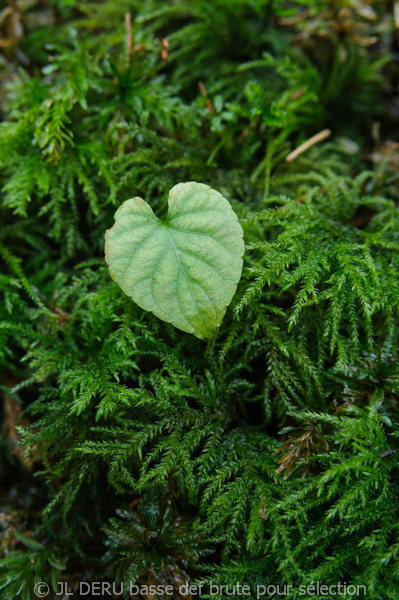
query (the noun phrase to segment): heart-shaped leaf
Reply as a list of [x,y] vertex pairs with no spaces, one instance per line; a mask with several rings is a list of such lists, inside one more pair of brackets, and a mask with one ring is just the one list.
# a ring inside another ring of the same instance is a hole
[[215,337],[226,310],[233,297],[242,272],[244,247],[243,232],[238,220],[229,203],[222,195],[205,184],[190,182],[175,185],[170,192],[168,202],[169,210],[165,223],[157,218],[149,205],[139,197],[125,201],[116,212],[114,226],[106,232],[105,255],[112,277],[127,295],[142,308],[152,312],[161,319],[206,341]]

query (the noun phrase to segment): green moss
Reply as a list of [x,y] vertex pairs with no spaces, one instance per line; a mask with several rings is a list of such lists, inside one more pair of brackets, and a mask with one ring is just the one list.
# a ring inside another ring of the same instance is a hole
[[[257,585],[292,585],[286,599],[297,600],[299,586],[313,583],[366,585],[369,600],[398,598],[398,455],[399,225],[396,156],[397,73],[393,16],[387,3],[337,2],[206,1],[170,2],[124,0],[120,2],[56,2],[20,9],[25,36],[5,50],[1,66],[0,180],[0,386],[3,396],[1,458],[0,585],[4,599],[34,598],[34,582],[45,581],[56,590],[59,578],[77,593],[78,580],[165,585],[178,585],[203,581],[221,585],[248,584],[255,598]],[[229,200],[243,227],[246,246],[243,275],[215,340],[207,344],[140,309],[112,282],[104,258],[104,235],[121,203],[134,196],[145,198],[160,218],[166,218],[168,190],[184,180],[206,183]],[[288,162],[285,158],[299,145],[326,128],[332,135]]]

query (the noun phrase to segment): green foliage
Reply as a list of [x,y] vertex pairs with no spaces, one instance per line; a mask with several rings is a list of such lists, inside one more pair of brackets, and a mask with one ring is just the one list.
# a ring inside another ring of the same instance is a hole
[[47,549],[44,545],[18,531],[13,534],[16,541],[21,541],[27,550],[23,551],[19,550],[8,554],[2,561],[2,571],[0,577],[0,588],[5,590],[5,595],[3,596],[6,600],[20,596],[29,600],[33,600],[40,594],[35,591],[44,593],[49,588],[43,587],[35,588],[35,584],[38,584],[43,578],[44,573],[52,585],[54,590],[58,590],[58,580],[60,573],[65,569],[65,565],[57,558],[53,554],[51,550]]
[[186,581],[191,581],[189,575],[182,569],[181,564],[191,565],[211,551],[205,548],[201,538],[190,530],[190,518],[173,518],[173,496],[167,486],[153,489],[150,496],[144,495],[140,501],[137,511],[117,511],[120,519],[110,518],[110,526],[104,527],[109,540],[110,549],[104,558],[110,573],[114,573],[116,568],[118,578],[125,583],[126,589],[130,589],[130,582],[134,581],[139,584],[160,585],[170,581],[175,595],[179,596],[179,587]]
[[[388,3],[312,1],[274,2],[263,0],[80,2],[55,0],[33,6],[16,2],[13,11],[22,24],[20,38],[7,37],[8,12],[2,14],[0,42],[8,40],[0,66],[0,221],[0,392],[2,397],[0,451],[0,585],[4,599],[34,598],[34,584],[42,580],[55,590],[60,579],[77,595],[79,580],[171,585],[178,599],[180,584],[202,581],[225,585],[248,584],[255,598],[257,585],[292,585],[286,599],[297,600],[299,586],[313,583],[366,585],[368,600],[397,600],[398,576],[399,231],[396,120],[397,65],[392,58],[395,49],[394,24]],[[232,288],[225,292],[217,337],[206,343],[141,309],[112,280],[104,259],[104,234],[124,198],[144,197],[159,219],[167,219],[169,191],[180,181],[201,181],[228,200],[243,229],[246,248],[241,281],[241,245]],[[320,142],[287,161],[292,150],[323,129],[331,130],[331,141]]]

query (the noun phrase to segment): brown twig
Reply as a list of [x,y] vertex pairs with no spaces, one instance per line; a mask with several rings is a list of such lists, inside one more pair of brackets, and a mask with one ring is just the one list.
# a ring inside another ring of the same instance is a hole
[[126,43],[127,55],[129,59],[131,58],[132,50],[132,31],[131,18],[130,13],[125,13],[124,17],[125,21],[126,39]]
[[278,24],[284,26],[293,26],[308,17],[310,13],[309,9],[307,9],[291,17],[282,17],[277,20]]
[[394,3],[393,7],[394,23],[395,29],[399,29],[399,0],[395,0]]
[[287,162],[291,162],[297,158],[301,154],[307,150],[312,146],[327,138],[331,135],[331,130],[325,129],[313,136],[302,144],[287,156],[286,159]]

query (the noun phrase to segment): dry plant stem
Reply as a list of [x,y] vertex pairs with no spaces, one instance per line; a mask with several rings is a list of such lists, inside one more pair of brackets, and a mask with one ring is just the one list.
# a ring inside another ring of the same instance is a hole
[[297,158],[301,154],[307,150],[312,146],[322,141],[327,138],[331,135],[331,130],[325,129],[313,136],[297,148],[286,157],[286,162],[291,162]]
[[128,58],[130,59],[132,52],[132,34],[131,17],[129,13],[125,13],[124,17],[125,21],[126,37],[126,49]]
[[310,11],[307,9],[299,13],[295,16],[291,17],[282,17],[278,19],[278,23],[279,25],[291,27],[295,25],[303,20],[309,16]]
[[395,0],[393,7],[394,20],[394,24],[396,29],[399,29],[399,0]]

